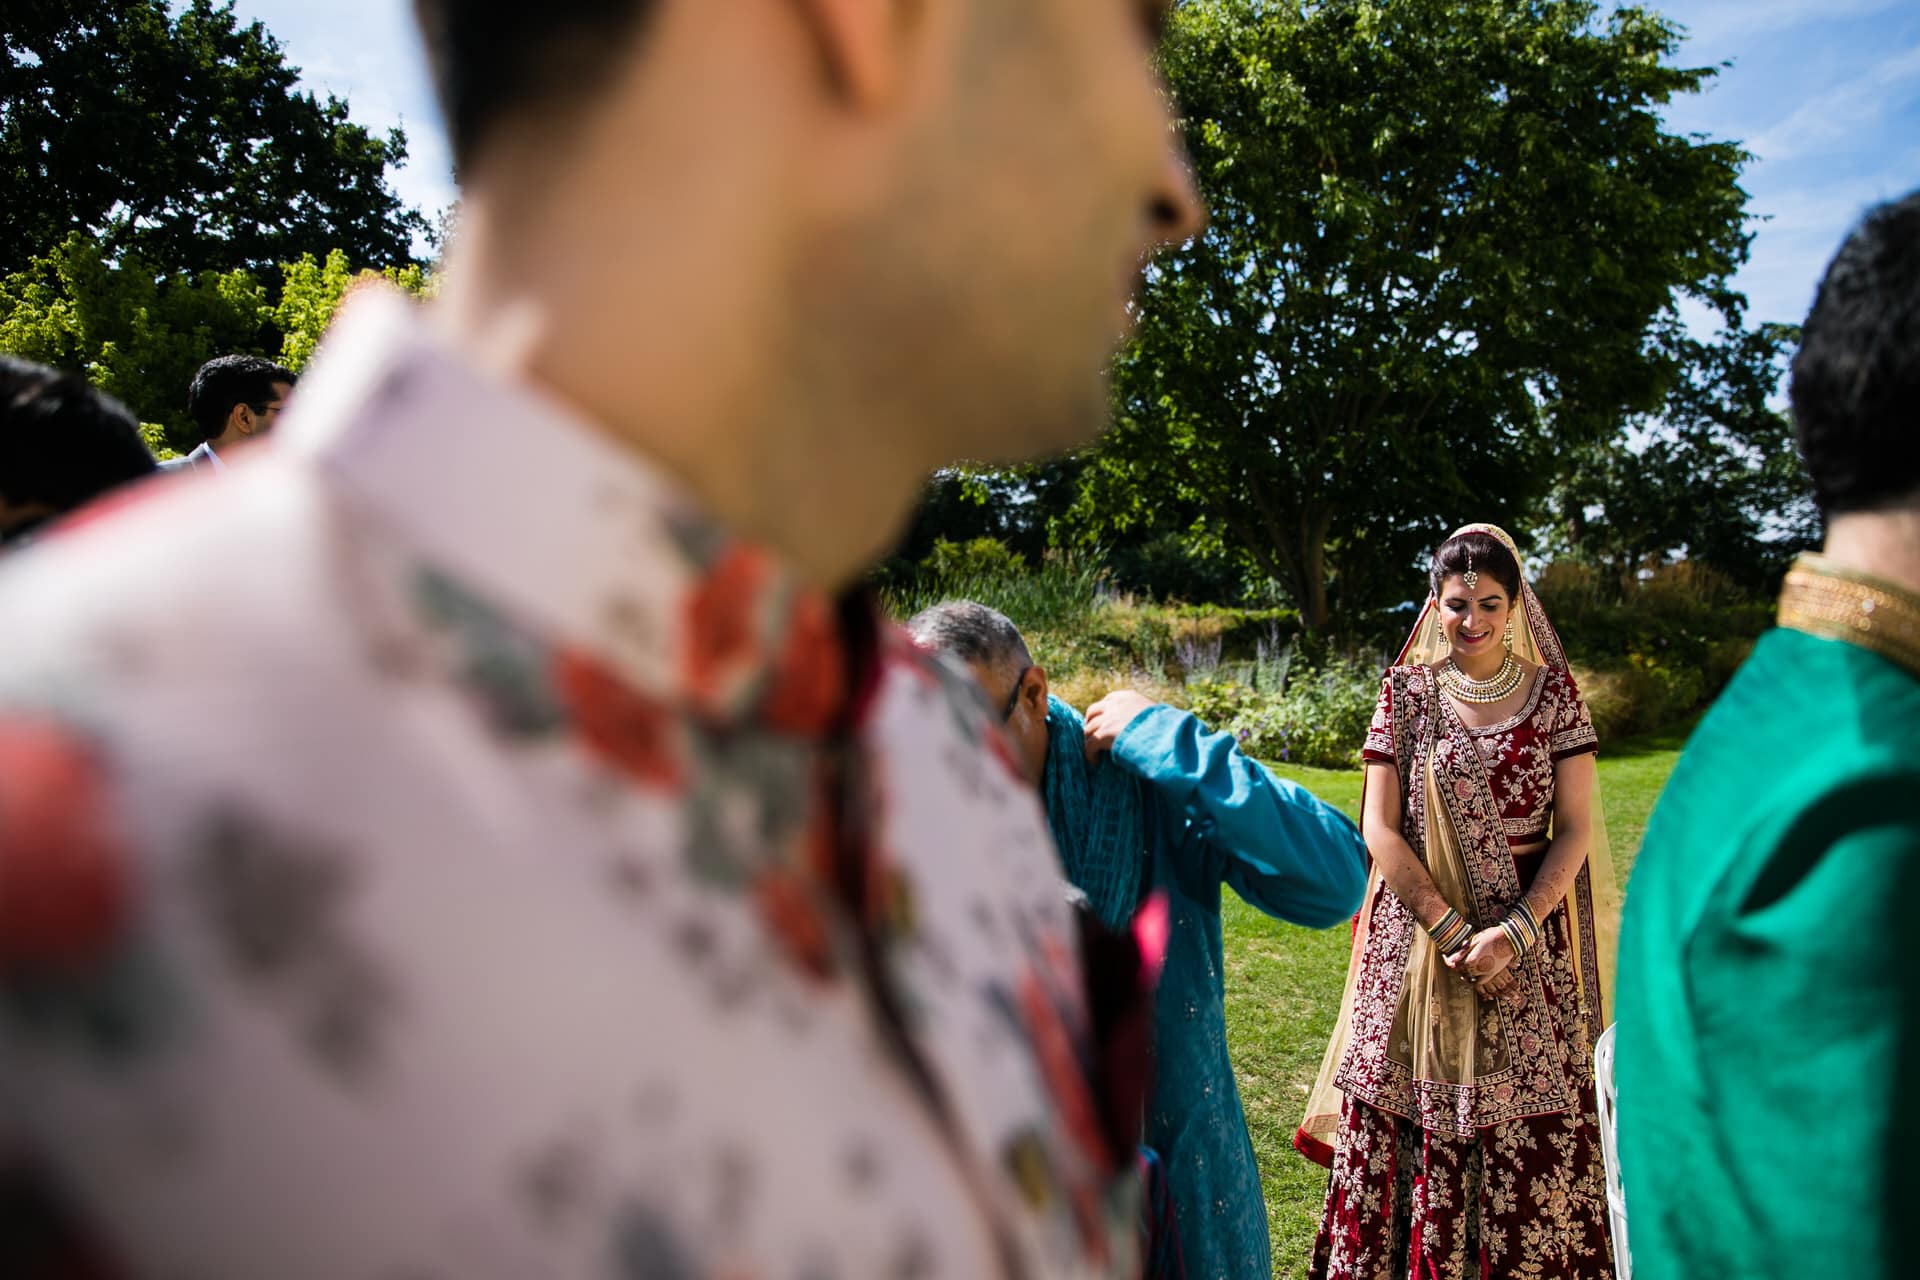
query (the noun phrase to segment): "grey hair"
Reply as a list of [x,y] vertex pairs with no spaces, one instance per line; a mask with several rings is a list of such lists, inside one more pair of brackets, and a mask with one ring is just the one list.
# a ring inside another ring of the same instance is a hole
[[1032,663],[1030,652],[1019,630],[1004,614],[972,600],[950,600],[934,605],[915,615],[906,625],[915,642],[935,652],[989,668],[1011,679]]

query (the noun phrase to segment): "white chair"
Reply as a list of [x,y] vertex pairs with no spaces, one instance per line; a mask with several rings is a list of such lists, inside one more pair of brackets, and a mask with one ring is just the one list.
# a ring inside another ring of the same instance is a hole
[[1598,1119],[1601,1133],[1616,1276],[1620,1280],[1630,1280],[1631,1274],[1627,1211],[1620,1170],[1616,1139],[1616,1094],[1614,1078],[1614,1053],[1615,1025],[1609,1025],[1597,1042],[1594,1053]]

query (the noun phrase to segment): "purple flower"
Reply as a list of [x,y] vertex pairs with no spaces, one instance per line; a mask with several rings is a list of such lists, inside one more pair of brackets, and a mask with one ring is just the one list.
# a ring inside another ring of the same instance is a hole
[[1249,728],[1243,727],[1238,732],[1237,737],[1239,742],[1244,744],[1251,738],[1251,732]]
[[1286,761],[1290,759],[1290,752],[1288,748],[1282,747],[1280,754],[1280,758],[1282,761]]

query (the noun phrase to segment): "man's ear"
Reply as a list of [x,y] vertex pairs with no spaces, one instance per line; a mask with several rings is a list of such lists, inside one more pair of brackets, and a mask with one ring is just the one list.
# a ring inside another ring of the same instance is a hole
[[815,42],[832,86],[858,110],[886,106],[900,94],[914,60],[912,45],[924,26],[926,0],[793,0],[803,23]]
[[1036,664],[1027,672],[1020,695],[1023,701],[1027,701],[1043,718],[1047,711],[1049,692],[1048,680],[1044,669]]
[[240,435],[245,436],[252,434],[255,424],[251,408],[242,401],[231,407],[221,434],[237,430]]

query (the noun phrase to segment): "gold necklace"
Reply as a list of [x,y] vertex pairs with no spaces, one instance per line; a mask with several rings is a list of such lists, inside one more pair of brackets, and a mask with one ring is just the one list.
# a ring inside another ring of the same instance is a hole
[[1841,569],[1814,552],[1801,555],[1787,575],[1778,606],[1779,626],[1850,643],[1877,653],[1920,676],[1920,597],[1866,574]]
[[1479,704],[1497,703],[1510,695],[1520,686],[1523,672],[1517,660],[1509,652],[1496,674],[1484,681],[1473,679],[1460,669],[1451,657],[1446,660],[1437,674],[1438,681],[1444,689],[1463,701]]

